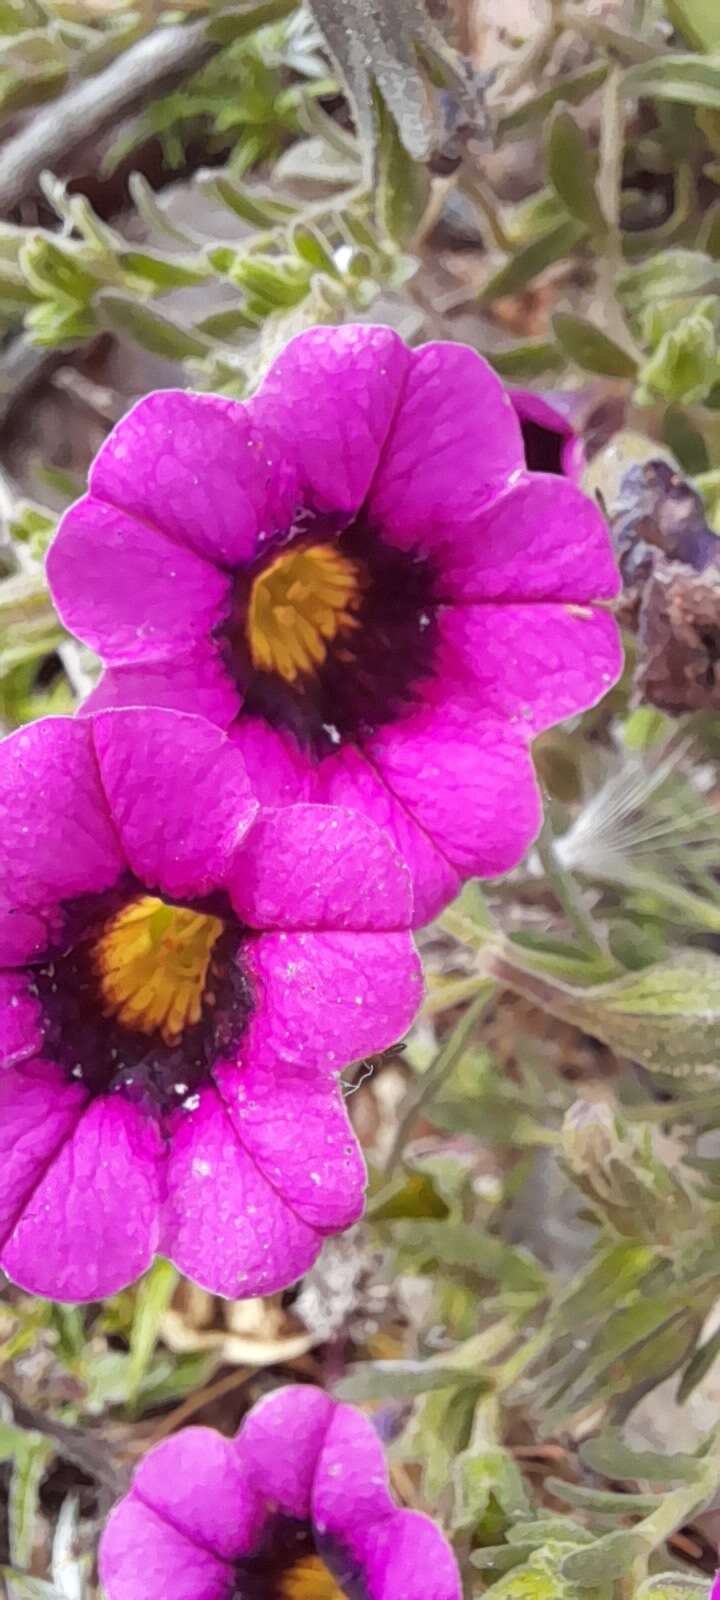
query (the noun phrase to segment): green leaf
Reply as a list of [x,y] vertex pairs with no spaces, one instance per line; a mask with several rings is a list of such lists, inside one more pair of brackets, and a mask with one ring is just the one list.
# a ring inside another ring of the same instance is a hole
[[291,234],[292,243],[300,259],[316,271],[324,273],[329,277],[338,278],[340,274],[331,250],[319,229],[303,222],[299,222],[293,228]]
[[229,44],[254,32],[261,27],[281,21],[295,9],[297,0],[250,0],[250,3],[243,3],[236,5],[231,9],[212,18],[208,30],[209,37],[223,44]]
[[705,52],[720,51],[720,10],[716,0],[665,0],[665,9],[674,26],[683,34],[686,41],[693,49]]
[[11,1423],[0,1423],[0,1460],[11,1460],[12,1469],[8,1509],[10,1555],[13,1562],[23,1569],[30,1565],[35,1541],[35,1529],[39,1500],[40,1484],[55,1450],[53,1443],[38,1432],[23,1429]]
[[409,246],[417,233],[428,206],[430,194],[430,177],[426,166],[414,160],[401,140],[395,123],[386,108],[382,107],[380,115],[380,132],[377,199],[378,215],[383,229],[389,238],[402,247]]
[[570,218],[522,249],[494,274],[481,293],[481,301],[486,304],[500,297],[518,293],[549,266],[571,254],[575,247],[586,235],[586,229],[574,219]]
[[706,1340],[707,1341],[696,1349],[682,1376],[677,1393],[677,1401],[680,1405],[685,1401],[710,1370],[720,1354],[720,1328]]
[[184,262],[178,258],[166,257],[135,250],[122,250],[119,256],[119,262],[127,274],[148,284],[154,289],[163,290],[196,286],[206,281],[211,275],[210,268],[204,265],[200,266]]
[[565,361],[562,352],[555,343],[547,340],[540,340],[521,343],[507,349],[485,352],[486,358],[501,376],[514,381],[539,377],[549,373],[558,373],[564,369]]
[[635,1600],[707,1600],[708,1590],[707,1580],[670,1572],[654,1575],[643,1582],[636,1591]]
[[684,408],[671,406],[666,410],[662,423],[662,432],[664,441],[672,451],[683,470],[692,476],[706,472],[710,464],[707,446],[701,433],[693,425]]
[[678,248],[653,254],[646,262],[620,273],[616,282],[617,294],[630,311],[638,311],[646,304],[671,298],[678,295],[690,295],[704,291],[720,288],[720,264],[704,252]]
[[202,187],[214,194],[235,214],[255,228],[262,229],[282,226],[295,214],[296,208],[292,205],[280,203],[257,193],[249,193],[226,176],[213,174],[203,179]]
[[684,951],[677,958],[584,990],[533,971],[532,975],[503,960],[493,966],[496,978],[535,1001],[552,1014],[578,1025],[621,1055],[625,1055],[658,1072],[673,1075],[696,1071],[708,1077],[720,1071],[717,1043],[720,1020],[720,958],[708,953]]
[[64,1600],[63,1593],[52,1584],[43,1580],[33,1577],[10,1566],[0,1566],[0,1577],[4,1578],[11,1587],[8,1588],[8,1596],[12,1595],[12,1600]]
[[507,1517],[512,1520],[524,1515],[532,1515],[522,1474],[510,1452],[499,1445],[487,1445],[481,1448],[471,1448],[457,1459],[455,1470],[456,1508],[453,1523],[453,1529],[473,1528],[485,1514],[491,1499],[495,1500]]
[[130,1357],[127,1370],[127,1393],[129,1402],[135,1400],[151,1361],[157,1342],[161,1320],[169,1304],[178,1280],[177,1270],[166,1260],[158,1258],[138,1286],[130,1339]]
[[606,1584],[621,1577],[630,1570],[635,1559],[647,1552],[648,1542],[644,1534],[628,1529],[619,1529],[599,1539],[586,1549],[573,1550],[561,1561],[561,1573],[570,1581],[589,1586]]
[[138,345],[154,354],[172,360],[182,361],[190,358],[205,356],[210,348],[207,341],[195,334],[189,332],[167,318],[132,299],[110,291],[103,291],[97,298],[96,307],[100,321],[112,331],[131,337]]
[[624,76],[623,85],[626,93],[642,98],[653,98],[718,109],[720,105],[720,57],[710,57],[697,54],[680,54],[670,51],[649,61],[629,68]]
[[335,1387],[335,1394],[342,1400],[358,1403],[374,1399],[389,1399],[413,1397],[437,1390],[471,1388],[479,1394],[489,1392],[493,1386],[482,1375],[459,1366],[437,1365],[430,1359],[423,1362],[417,1361],[391,1360],[353,1364],[348,1369],[346,1375]]
[[391,1230],[393,1240],[412,1257],[422,1262],[436,1262],[446,1270],[458,1269],[470,1272],[479,1277],[498,1280],[506,1290],[541,1294],[545,1288],[545,1275],[531,1256],[484,1231],[476,1225],[429,1220],[392,1223]]
[[543,120],[559,101],[574,105],[580,103],[601,86],[607,75],[609,65],[605,62],[598,62],[574,75],[560,78],[548,88],[528,98],[500,119],[498,137],[500,143],[507,134],[532,122]]
[[566,313],[557,313],[553,319],[553,331],[566,354],[585,371],[604,376],[622,378],[630,378],[635,375],[637,364],[632,356],[586,319]]
[[625,1445],[617,1431],[609,1431],[586,1441],[579,1446],[582,1462],[593,1471],[611,1479],[626,1479],[647,1480],[661,1487],[670,1487],[675,1484],[699,1481],[703,1471],[703,1461],[686,1454],[662,1454],[649,1451],[636,1451]]
[[591,150],[586,138],[568,108],[562,105],[556,108],[550,124],[547,146],[548,172],[552,183],[570,215],[594,233],[602,233],[608,229],[596,192],[597,158]]
[[44,235],[38,233],[29,237],[19,253],[19,264],[26,277],[37,293],[46,297],[52,296],[81,305],[85,305],[99,286],[99,279],[85,268],[78,256],[78,247],[67,244],[62,248]]

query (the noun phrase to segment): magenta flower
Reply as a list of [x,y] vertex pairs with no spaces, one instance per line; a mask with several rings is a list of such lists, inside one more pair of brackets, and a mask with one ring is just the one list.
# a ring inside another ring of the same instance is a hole
[[241,753],[221,731],[201,719],[157,709],[41,721],[0,743],[0,1264],[12,1280],[34,1293],[65,1301],[104,1297],[137,1277],[160,1251],[201,1284],[228,1297],[267,1293],[295,1280],[316,1258],[325,1235],[347,1227],[363,1209],[364,1166],[336,1082],[346,1062],[386,1047],[407,1029],[421,996],[418,962],[407,929],[411,920],[410,876],[381,830],[363,816],[320,804],[260,809],[251,792]]
[[382,1447],[370,1422],[352,1406],[338,1404],[319,1389],[292,1385],[276,1391],[252,1409],[236,1439],[229,1440],[207,1427],[186,1428],[150,1451],[136,1470],[130,1491],[113,1512],[100,1543],[100,1575],[108,1600],[144,1600],[151,1594],[182,1600],[393,1600],[461,1600],[460,1578],[452,1551],[438,1527],[422,1513],[397,1509],[390,1495]]
[[315,328],[290,342],[249,404],[174,391],[149,395],[115,428],[92,467],[89,494],[66,513],[48,557],[48,573],[60,614],[71,629],[101,654],[107,668],[93,705],[152,703],[193,710],[234,731],[263,801],[323,800],[359,808],[389,830],[414,875],[416,923],[429,919],[471,874],[498,875],[517,863],[538,830],[542,812],[529,749],[533,734],[598,700],[619,674],[621,657],[616,623],[591,603],[617,592],[617,575],[601,514],[571,481],[525,471],[518,418],[499,380],[472,349],[433,343],[412,352],[388,327]]
[[586,455],[584,442],[575,425],[579,396],[571,391],[548,392],[545,396],[527,389],[512,389],[509,394],[520,422],[527,466],[530,470],[566,476],[575,482],[579,482],[586,465]]

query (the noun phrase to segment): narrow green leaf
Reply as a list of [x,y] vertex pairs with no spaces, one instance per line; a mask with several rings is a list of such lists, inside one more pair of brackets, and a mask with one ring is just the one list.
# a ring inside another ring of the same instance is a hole
[[563,1576],[571,1582],[577,1582],[584,1586],[607,1584],[625,1575],[631,1568],[636,1558],[648,1550],[648,1540],[642,1533],[627,1529],[619,1529],[604,1536],[586,1549],[572,1551],[562,1559],[560,1566]]
[[430,196],[430,177],[426,166],[412,158],[401,139],[395,121],[383,105],[380,114],[380,142],[379,146],[377,203],[380,222],[386,235],[402,247],[409,245],[415,236],[425,214]]
[[123,250],[119,256],[120,263],[126,273],[147,283],[159,290],[166,290],[196,286],[206,281],[211,275],[209,266],[192,264],[183,261],[178,258],[166,257],[136,250]]
[[63,1593],[52,1584],[44,1580],[33,1577],[10,1566],[0,1566],[0,1577],[4,1578],[12,1587],[8,1589],[8,1594],[12,1593],[13,1600],[64,1600]]
[[720,264],[705,252],[676,248],[652,254],[647,261],[621,272],[616,281],[617,294],[630,311],[638,311],[646,304],[671,298],[716,289],[720,286]]
[[678,1387],[677,1398],[678,1403],[682,1404],[704,1378],[720,1355],[720,1328],[705,1343],[697,1348],[686,1368]]
[[153,1356],[157,1342],[161,1320],[169,1304],[178,1280],[178,1273],[171,1263],[159,1257],[138,1286],[130,1340],[129,1361],[127,1371],[127,1392],[130,1402],[136,1398]]
[[209,348],[208,342],[196,334],[189,332],[159,313],[131,299],[110,291],[104,291],[97,297],[96,308],[101,322],[112,331],[129,336],[143,348],[159,356],[178,361],[207,355]]
[[720,8],[716,0],[665,0],[665,8],[672,23],[683,35],[686,41],[693,49],[705,52],[720,51]]
[[255,228],[274,228],[288,221],[297,212],[294,206],[277,202],[267,197],[248,192],[223,174],[217,175],[212,174],[203,179],[202,187],[213,193],[235,214]]
[[571,216],[594,233],[602,233],[608,228],[600,205],[595,186],[597,171],[597,158],[589,145],[585,135],[566,106],[560,105],[556,109],[551,120],[547,144],[547,157],[550,180]]
[[670,51],[662,55],[628,69],[623,80],[625,92],[639,98],[653,98],[691,105],[720,109],[720,56],[705,56],[698,54],[681,54]]
[[528,379],[562,371],[565,366],[564,354],[553,341],[541,340],[522,343],[510,348],[498,351],[486,351],[486,357],[501,376],[513,380]]
[[608,377],[631,378],[636,374],[637,363],[632,356],[586,319],[566,313],[557,313],[553,319],[553,330],[563,350],[584,371]]
[[261,27],[281,21],[295,9],[297,0],[250,0],[250,4],[240,4],[227,11],[212,18],[208,30],[209,37],[223,44],[229,44],[254,32]]
[[608,62],[598,62],[574,75],[560,78],[548,88],[528,98],[500,119],[498,137],[500,141],[509,133],[530,123],[544,119],[556,103],[562,101],[568,104],[579,104],[603,84],[608,72]]
[[586,229],[574,219],[568,218],[539,239],[535,239],[510,259],[494,274],[481,293],[481,301],[486,304],[500,297],[518,293],[549,266],[571,254],[575,247],[586,235]]
[[432,1360],[420,1361],[388,1360],[353,1364],[348,1369],[346,1375],[335,1387],[335,1393],[340,1399],[356,1403],[374,1399],[407,1398],[439,1390],[471,1387],[479,1392],[490,1392],[492,1386],[485,1377],[460,1366],[434,1365]]
[[703,1469],[703,1462],[687,1454],[664,1454],[648,1451],[636,1451],[625,1445],[617,1432],[608,1432],[586,1441],[579,1446],[582,1462],[593,1471],[612,1479],[626,1479],[647,1480],[661,1487],[669,1487],[677,1483],[691,1483],[701,1478]]
[[645,1580],[636,1591],[635,1600],[707,1600],[708,1589],[707,1580],[702,1578],[695,1578],[688,1575],[670,1572],[655,1575]]

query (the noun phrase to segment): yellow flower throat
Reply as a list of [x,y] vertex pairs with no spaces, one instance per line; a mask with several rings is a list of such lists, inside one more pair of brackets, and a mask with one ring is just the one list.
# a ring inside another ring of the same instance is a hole
[[284,1572],[279,1580],[278,1589],[279,1600],[344,1600],[343,1592],[337,1586],[331,1574],[319,1557],[312,1555],[302,1559]]
[[329,543],[288,549],[274,559],[255,577],[250,593],[246,624],[248,645],[253,666],[258,670],[275,673],[291,684],[302,674],[312,674],[326,662],[329,645],[340,635],[360,626],[355,614],[362,601],[362,575],[360,565]]
[[213,950],[225,927],[220,918],[186,908],[168,905],[161,899],[143,894],[119,911],[109,922],[93,946],[92,961],[99,983],[104,1014],[127,1027],[148,1035],[159,1032],[167,1046],[176,1044],[186,1028],[200,1021],[204,1004],[212,1005],[215,998],[208,981]]

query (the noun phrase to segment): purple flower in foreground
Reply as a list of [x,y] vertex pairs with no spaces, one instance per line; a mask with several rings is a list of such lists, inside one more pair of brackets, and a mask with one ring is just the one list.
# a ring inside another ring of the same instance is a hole
[[714,1580],[710,1594],[710,1600],[720,1600],[720,1571],[716,1576]]
[[108,1600],[144,1600],[150,1594],[182,1600],[394,1600],[461,1600],[461,1586],[455,1559],[440,1529],[422,1513],[397,1509],[389,1493],[382,1447],[370,1422],[352,1406],[338,1404],[319,1389],[293,1385],[276,1391],[252,1409],[236,1439],[228,1440],[209,1428],[187,1428],[151,1450],[136,1470],[131,1489],[112,1514],[101,1541],[100,1574]]
[[337,1073],[347,1062],[384,1048],[407,1029],[420,998],[419,966],[407,928],[411,920],[410,874],[372,820],[329,806],[257,807],[240,752],[222,732],[201,719],[156,709],[39,721],[0,744],[0,1266],[29,1291],[62,1300],[100,1299],[136,1278],[160,1251],[207,1288],[230,1297],[266,1293],[292,1282],[313,1263],[325,1235],[346,1228],[362,1211],[365,1169],[338,1090]]
[[520,422],[527,466],[532,471],[563,475],[578,483],[586,465],[585,443],[573,423],[573,415],[577,410],[578,396],[571,391],[548,392],[545,396],[527,389],[512,389],[509,394]]
[[618,677],[621,659],[616,623],[590,603],[617,593],[618,580],[606,530],[596,507],[568,480],[525,471],[519,420],[499,380],[476,352],[458,345],[430,344],[412,352],[388,327],[315,328],[290,342],[249,404],[173,391],[149,395],[115,428],[92,467],[89,494],[66,513],[47,560],[50,583],[63,621],[101,655],[107,668],[93,705],[152,703],[199,711],[234,733],[262,799],[271,804],[313,799],[345,804],[371,814],[392,834],[414,877],[416,923],[433,915],[471,874],[496,875],[515,865],[538,831],[542,811],[529,749],[533,734],[595,702]]

